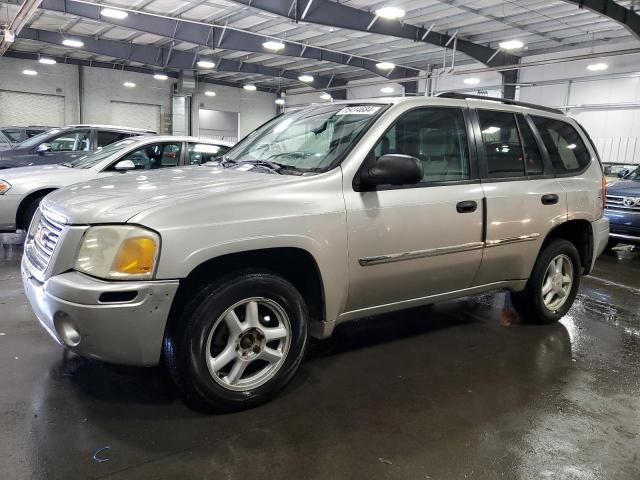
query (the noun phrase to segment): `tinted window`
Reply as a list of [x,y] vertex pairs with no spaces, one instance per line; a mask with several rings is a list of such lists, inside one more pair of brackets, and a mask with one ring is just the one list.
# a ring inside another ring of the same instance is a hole
[[117,161],[129,160],[133,162],[137,170],[146,170],[178,166],[181,148],[181,143],[158,143],[147,145],[131,152]]
[[230,150],[230,147],[201,143],[189,143],[188,148],[189,157],[187,162],[191,165],[199,165],[216,159],[216,157],[223,155]]
[[525,175],[523,156],[515,117],[513,113],[485,110],[479,110],[478,112],[484,146],[486,154],[488,173],[489,177],[512,177]]
[[518,126],[519,126],[524,152],[526,175],[539,175],[543,173],[543,162],[541,153],[532,131],[528,124],[522,115],[517,115]]
[[532,117],[547,150],[552,164],[556,173],[570,173],[580,171],[588,165],[590,161],[590,155],[586,147],[578,133],[572,126],[565,122],[543,117]]
[[4,129],[6,130],[2,130],[2,133],[12,142],[16,143],[20,142],[24,140],[22,133],[20,130],[14,130]]
[[464,116],[461,109],[453,108],[426,108],[411,111],[403,115],[387,133],[383,136],[374,149],[376,159],[385,154],[401,154],[410,155],[417,158],[422,162],[424,170],[423,182],[449,181],[469,179],[469,156],[467,138]]
[[120,132],[102,131],[98,131],[97,136],[97,147],[104,147],[110,144],[123,139],[127,138],[130,134]]
[[89,151],[91,147],[91,136],[90,131],[75,131],[71,132],[67,132],[48,141],[51,147],[51,152],[80,151]]

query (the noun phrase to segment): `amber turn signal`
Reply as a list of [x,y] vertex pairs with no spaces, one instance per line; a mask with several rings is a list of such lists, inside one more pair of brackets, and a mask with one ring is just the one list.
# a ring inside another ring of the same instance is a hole
[[147,237],[132,237],[124,240],[116,256],[114,263],[114,270],[119,273],[136,275],[137,274],[146,274],[151,272],[154,266],[157,247],[155,239]]

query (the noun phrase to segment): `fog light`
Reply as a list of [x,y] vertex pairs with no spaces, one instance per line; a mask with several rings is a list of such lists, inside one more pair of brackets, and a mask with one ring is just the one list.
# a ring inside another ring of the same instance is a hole
[[69,315],[63,312],[56,312],[54,315],[54,326],[59,337],[66,346],[70,347],[74,347],[78,346],[81,340],[81,336],[72,324]]

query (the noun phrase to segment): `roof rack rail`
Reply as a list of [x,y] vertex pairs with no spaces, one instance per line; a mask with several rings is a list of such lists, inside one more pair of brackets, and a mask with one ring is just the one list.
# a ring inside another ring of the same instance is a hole
[[536,109],[556,114],[564,115],[564,112],[558,109],[514,100],[498,97],[482,96],[484,95],[467,94],[456,92],[442,92],[436,96],[441,98],[462,99],[471,99],[492,101],[518,106]]

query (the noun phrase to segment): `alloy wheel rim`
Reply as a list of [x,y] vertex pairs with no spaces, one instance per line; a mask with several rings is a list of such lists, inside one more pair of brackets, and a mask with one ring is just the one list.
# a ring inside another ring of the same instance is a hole
[[555,311],[562,307],[566,302],[572,289],[573,283],[573,265],[569,257],[563,254],[560,254],[553,258],[547,267],[541,289],[541,294],[543,302],[546,308],[552,311]]
[[247,391],[263,385],[273,378],[284,363],[290,346],[291,332],[289,317],[281,306],[275,301],[262,297],[253,297],[239,301],[227,309],[215,322],[208,335],[205,352],[205,360],[210,374],[214,381],[224,388],[233,391]]

